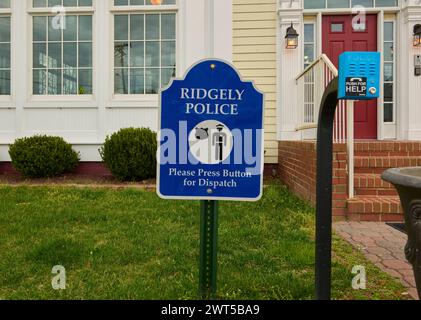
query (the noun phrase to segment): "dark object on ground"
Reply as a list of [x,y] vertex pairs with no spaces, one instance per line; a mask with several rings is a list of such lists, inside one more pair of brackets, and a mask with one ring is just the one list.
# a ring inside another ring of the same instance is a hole
[[386,224],[399,231],[403,233],[407,234],[406,230],[405,225],[404,223],[386,223]]
[[382,176],[383,179],[393,184],[397,188],[405,214],[405,226],[408,236],[408,241],[405,247],[405,252],[407,260],[413,265],[414,272],[417,286],[418,294],[421,298],[421,167],[414,167],[412,168],[400,168],[390,169],[384,172]]

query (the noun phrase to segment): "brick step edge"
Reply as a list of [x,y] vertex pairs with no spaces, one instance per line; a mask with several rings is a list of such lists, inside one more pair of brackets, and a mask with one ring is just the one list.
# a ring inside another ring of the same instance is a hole
[[358,196],[354,198],[347,200],[347,210],[349,214],[404,214],[401,206],[399,197],[395,196]]
[[421,166],[421,157],[404,157],[398,156],[400,157],[355,157],[355,165],[354,163],[355,168],[363,169],[365,168],[369,169],[376,168],[384,168],[385,170],[389,168],[402,167],[410,167]]
[[394,186],[388,182],[387,182],[382,179],[380,174],[376,174],[368,173],[367,174],[361,173],[356,173],[354,176],[354,184],[355,188],[369,189],[374,188],[379,189],[391,189],[395,190]]

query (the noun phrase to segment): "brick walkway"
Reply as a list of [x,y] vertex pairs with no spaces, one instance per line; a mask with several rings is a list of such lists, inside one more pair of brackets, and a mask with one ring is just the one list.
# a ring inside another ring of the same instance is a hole
[[335,232],[354,246],[360,249],[370,261],[384,271],[397,278],[408,288],[408,293],[413,299],[418,299],[414,277],[411,265],[406,261],[404,253],[404,247],[408,237],[403,233],[383,223],[375,222],[338,222],[334,224]]

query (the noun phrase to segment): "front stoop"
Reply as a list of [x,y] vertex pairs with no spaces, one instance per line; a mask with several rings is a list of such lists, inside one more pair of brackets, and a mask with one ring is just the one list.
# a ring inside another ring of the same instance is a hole
[[403,212],[397,192],[393,185],[382,180],[381,175],[386,169],[397,167],[404,167],[421,166],[421,142],[397,141],[376,141],[372,142],[356,142],[355,145],[355,198],[347,200],[347,216],[350,220],[369,221],[403,221]]
[[395,221],[403,221],[403,211],[401,207],[399,197],[397,196],[357,196],[356,198],[347,200],[347,205],[348,213],[347,215],[350,220],[367,221],[380,221],[384,222]]
[[[334,144],[333,151],[333,214],[336,220],[387,221],[403,221],[403,215],[396,189],[390,184],[381,179],[381,175],[386,169],[398,167],[421,166],[421,141],[355,141],[355,174],[354,178],[355,198],[348,200],[348,175],[347,148],[346,144]],[[315,205],[316,201],[316,190],[317,154],[315,141],[279,141],[279,163],[278,170],[280,180],[294,192]]]

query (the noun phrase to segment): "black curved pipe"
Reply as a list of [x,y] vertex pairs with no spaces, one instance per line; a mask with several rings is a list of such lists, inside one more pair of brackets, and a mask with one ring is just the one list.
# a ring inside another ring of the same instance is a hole
[[330,83],[325,90],[321,103],[319,115],[317,138],[317,178],[316,195],[317,199],[316,208],[316,253],[315,276],[315,291],[316,299],[321,300],[329,300],[331,297],[331,255],[332,233],[332,172],[333,150],[333,128],[335,112],[338,104],[338,79],[334,78]]

